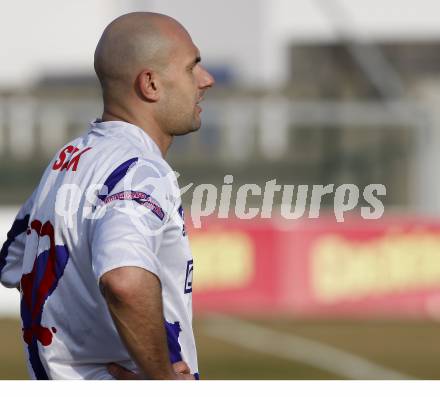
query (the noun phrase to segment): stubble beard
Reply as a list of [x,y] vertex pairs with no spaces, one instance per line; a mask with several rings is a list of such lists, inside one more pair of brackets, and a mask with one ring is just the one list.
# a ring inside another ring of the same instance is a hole
[[200,129],[201,125],[201,120],[200,111],[197,107],[197,103],[192,104],[190,109],[188,106],[189,104],[181,101],[177,101],[175,97],[169,96],[167,101],[165,101],[161,107],[161,111],[160,111],[163,129],[167,134],[174,136],[185,135]]
[[191,114],[189,112],[180,114],[174,121],[172,127],[170,125],[171,135],[186,135],[190,133],[194,132],[200,129],[201,125],[201,121],[200,116],[196,114],[197,110],[195,107],[194,110]]

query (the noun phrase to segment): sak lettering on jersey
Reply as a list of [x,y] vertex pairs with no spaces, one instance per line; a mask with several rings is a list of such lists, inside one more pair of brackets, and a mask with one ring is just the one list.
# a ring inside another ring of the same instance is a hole
[[[93,148],[87,147],[78,153],[74,156],[72,155],[79,151],[77,147],[70,145],[61,151],[61,152],[57,161],[53,165],[52,169],[55,170],[60,170],[60,171],[73,169],[71,170],[76,172],[78,165],[79,161],[82,155]],[[66,161],[68,154],[70,154],[70,158]]]

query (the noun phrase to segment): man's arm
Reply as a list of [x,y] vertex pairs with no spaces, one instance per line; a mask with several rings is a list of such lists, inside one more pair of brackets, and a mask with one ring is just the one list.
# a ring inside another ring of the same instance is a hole
[[173,370],[169,357],[166,339],[166,333],[164,325],[163,311],[160,280],[153,273],[138,267],[119,267],[107,272],[100,278],[100,284],[114,322],[121,338],[130,354],[145,377],[149,379],[174,379],[178,377]]

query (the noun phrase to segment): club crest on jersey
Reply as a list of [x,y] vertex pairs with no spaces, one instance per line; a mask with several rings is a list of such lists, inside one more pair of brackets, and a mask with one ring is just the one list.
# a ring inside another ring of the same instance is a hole
[[130,200],[134,201],[143,206],[149,209],[162,221],[165,216],[165,214],[159,203],[153,198],[149,195],[143,192],[135,191],[124,191],[106,197],[104,200],[105,204],[118,200]]

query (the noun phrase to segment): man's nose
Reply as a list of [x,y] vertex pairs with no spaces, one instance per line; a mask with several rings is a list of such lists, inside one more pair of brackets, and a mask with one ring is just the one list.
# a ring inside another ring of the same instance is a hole
[[204,88],[208,88],[212,87],[215,83],[215,79],[214,78],[207,70],[203,68],[203,73],[202,77],[201,86]]

